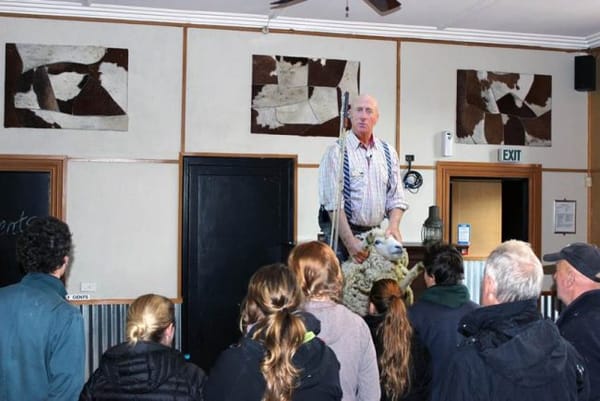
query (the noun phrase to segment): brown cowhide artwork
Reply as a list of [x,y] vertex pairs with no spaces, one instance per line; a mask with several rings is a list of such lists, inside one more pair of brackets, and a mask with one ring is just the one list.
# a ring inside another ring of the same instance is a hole
[[94,46],[44,45],[38,44],[6,43],[5,108],[4,126],[10,128],[41,128],[128,131],[127,97],[128,91],[128,49],[123,49]]
[[552,77],[548,75],[496,72],[472,70],[457,70],[457,115],[456,138],[457,143],[472,144],[489,144],[539,146],[551,146]]

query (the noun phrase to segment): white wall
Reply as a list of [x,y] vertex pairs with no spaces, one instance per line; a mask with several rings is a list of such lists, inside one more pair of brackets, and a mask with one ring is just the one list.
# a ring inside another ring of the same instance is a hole
[[[561,169],[587,169],[587,93],[575,91],[573,87],[574,54],[565,52],[423,43],[401,43],[401,53],[400,154],[415,154],[415,164],[433,166],[438,160],[451,161],[496,162],[498,145],[482,145],[454,144],[454,157],[442,157],[441,132],[446,129],[455,132],[456,110],[456,69],[463,69],[544,74],[552,76],[552,147],[518,147],[522,152],[522,163],[542,164],[542,168]],[[558,174],[543,172],[542,188],[542,252],[548,252],[575,240],[585,241],[587,237],[587,191],[584,181],[585,173],[568,171]],[[411,208],[402,225],[402,231],[406,241],[420,241],[418,229],[427,216],[429,205],[435,202],[435,173],[431,171],[423,171],[425,184],[417,195],[411,197]],[[577,234],[566,236],[553,234],[553,200],[565,198],[577,200]]]
[[[405,241],[420,242],[420,228],[427,215],[427,207],[435,202],[435,162],[441,159],[440,131],[455,128],[456,68],[547,74],[552,75],[553,95],[552,148],[522,148],[524,163],[543,163],[543,167],[567,171],[543,173],[542,243],[544,252],[554,250],[568,242],[587,239],[587,194],[581,170],[587,167],[587,95],[573,90],[573,54],[549,51],[402,42],[399,68],[396,41],[380,39],[375,40],[188,28],[185,146],[181,147],[183,27],[158,26],[0,17],[0,30],[4,42],[109,46],[129,49],[129,132],[0,128],[0,154],[42,154],[67,156],[66,218],[74,232],[75,256],[68,282],[68,292],[79,292],[80,282],[96,282],[97,290],[92,296],[99,299],[133,298],[150,290],[176,298],[178,273],[179,153],[270,154],[298,154],[298,188],[297,235],[299,242],[317,237],[317,165],[325,148],[334,139],[250,134],[251,54],[273,54],[358,60],[361,64],[361,91],[374,94],[380,100],[381,116],[375,133],[396,145],[396,112],[400,110],[400,159],[410,152],[416,156],[415,164],[430,167],[422,171],[425,183],[417,194],[406,193],[411,206],[401,224]],[[577,234],[569,236],[552,234],[553,199],[577,199]],[[455,156],[443,160],[495,162],[495,146],[454,144]],[[401,70],[401,102],[396,106],[396,68]],[[0,53],[0,66],[4,66],[4,52]],[[4,92],[3,68],[0,93]]]
[[281,55],[304,57],[320,57],[360,61],[360,92],[373,93],[381,102],[381,117],[378,128],[384,138],[395,144],[396,54],[396,44],[390,41],[328,38],[312,36],[215,30],[190,29],[188,41],[186,152],[259,153],[298,154],[298,163],[318,163],[327,145],[333,142],[333,138],[259,134],[250,134],[250,119],[252,54]]
[[[181,127],[182,47],[183,37],[181,28],[122,24],[71,22],[37,19],[0,18],[0,29],[3,42],[75,45],[98,45],[129,49],[128,96],[129,130],[125,132],[10,128],[0,128],[0,154],[28,154],[59,155],[68,156],[65,197],[66,219],[74,234],[74,257],[67,284],[68,293],[80,293],[80,282],[96,283],[97,291],[89,294],[94,298],[134,298],[145,292],[157,292],[173,298],[177,297],[178,207],[178,157],[180,149]],[[4,51],[0,51],[0,93],[4,94]]]

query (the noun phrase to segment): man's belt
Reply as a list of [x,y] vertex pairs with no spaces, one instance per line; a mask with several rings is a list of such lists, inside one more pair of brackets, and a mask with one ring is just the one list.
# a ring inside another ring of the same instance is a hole
[[355,233],[361,233],[369,231],[378,226],[361,226],[350,223],[349,225],[350,225],[351,230]]

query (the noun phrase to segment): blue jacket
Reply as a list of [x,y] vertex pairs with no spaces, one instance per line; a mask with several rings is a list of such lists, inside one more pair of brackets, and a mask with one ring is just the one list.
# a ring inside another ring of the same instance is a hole
[[78,309],[68,303],[65,299],[66,292],[63,283],[58,279],[46,273],[29,273],[18,283],[0,289],[0,401],[53,400],[64,401],[77,400],[84,382],[85,341],[82,316]]
[[570,304],[562,313],[557,322],[557,324],[562,336],[570,342],[578,351],[585,360],[590,379],[590,401],[600,401],[600,290],[592,290],[581,295]]
[[531,299],[480,308],[471,312],[460,321],[460,331],[466,338],[447,367],[441,384],[440,401],[584,401],[589,399],[589,379],[583,359],[571,344],[561,337],[554,322],[542,318],[537,308],[537,299]]
[[479,305],[471,301],[467,287],[460,284],[445,286],[438,285],[428,288],[408,311],[409,318],[422,343],[426,346],[431,357],[432,378],[431,383],[431,400],[436,401],[439,396],[439,384],[447,369],[448,363],[464,337],[458,332],[458,325],[461,318],[469,312],[479,307]]

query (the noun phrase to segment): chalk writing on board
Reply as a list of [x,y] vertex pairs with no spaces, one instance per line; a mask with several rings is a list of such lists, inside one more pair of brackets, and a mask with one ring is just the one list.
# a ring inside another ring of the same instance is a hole
[[16,220],[7,220],[1,217],[0,218],[0,235],[17,235],[23,232],[26,227],[30,224],[32,220],[38,216],[30,216],[26,215],[24,210],[21,210],[20,217]]

